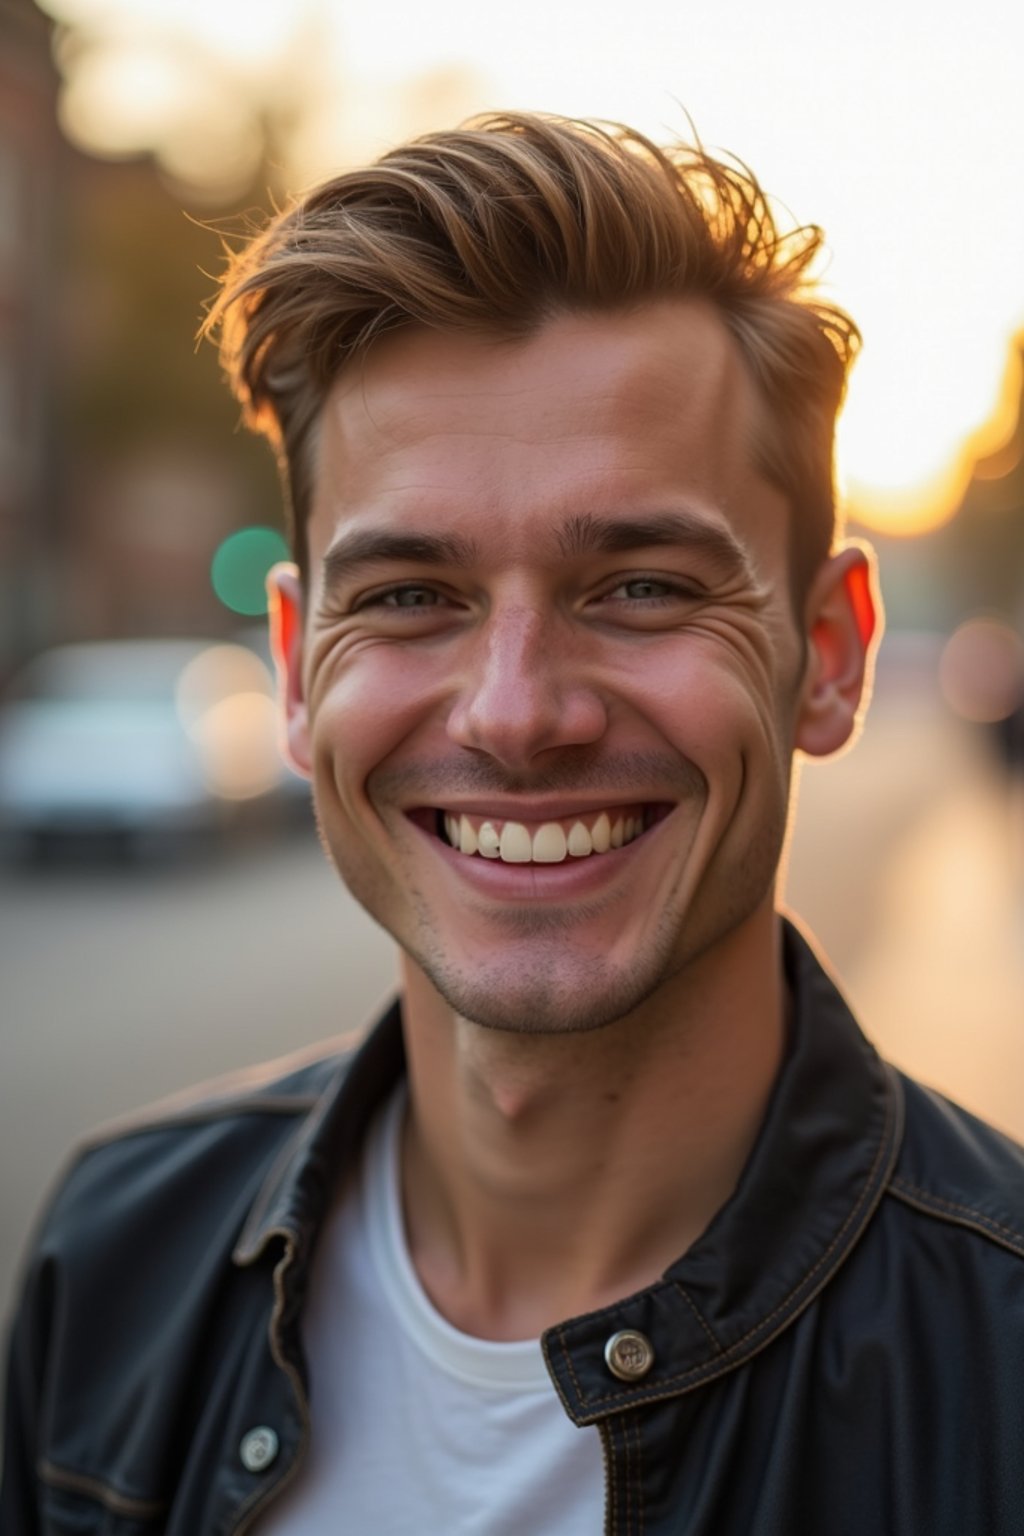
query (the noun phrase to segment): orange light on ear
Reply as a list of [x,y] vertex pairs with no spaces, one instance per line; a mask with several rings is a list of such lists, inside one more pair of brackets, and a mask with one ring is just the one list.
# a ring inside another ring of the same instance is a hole
[[298,617],[295,604],[288,599],[274,583],[268,583],[268,607],[270,622],[270,629],[275,659],[280,668],[285,668],[292,653],[297,631]]
[[866,562],[858,562],[851,567],[846,576],[847,589],[853,609],[854,617],[862,644],[866,648],[874,635],[876,624],[876,611],[871,589],[870,571]]

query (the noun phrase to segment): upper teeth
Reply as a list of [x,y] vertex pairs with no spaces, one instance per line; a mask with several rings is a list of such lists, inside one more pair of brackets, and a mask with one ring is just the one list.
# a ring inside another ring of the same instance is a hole
[[564,823],[554,821],[542,823],[532,831],[523,824],[513,821],[496,822],[484,820],[475,825],[467,816],[445,815],[445,828],[451,846],[465,854],[474,854],[511,863],[559,863],[570,857],[580,858],[618,848],[638,837],[644,829],[644,815],[616,815],[614,820],[603,810],[589,825],[580,818]]

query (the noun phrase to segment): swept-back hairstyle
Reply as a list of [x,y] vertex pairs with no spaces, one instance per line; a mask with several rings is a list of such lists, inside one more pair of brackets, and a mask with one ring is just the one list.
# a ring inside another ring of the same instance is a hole
[[791,560],[795,596],[827,554],[834,536],[833,441],[835,419],[859,334],[845,312],[816,298],[810,268],[823,239],[816,226],[781,232],[757,179],[745,167],[683,144],[662,149],[628,127],[531,114],[501,114],[474,119],[457,130],[430,134],[384,155],[376,164],[331,178],[275,218],[261,235],[232,257],[203,329],[219,337],[221,359],[250,425],[266,434],[276,448],[290,508],[294,554],[305,574],[316,426],[325,397],[338,374],[383,334],[408,325],[523,338],[561,311],[611,311],[662,297],[704,296],[715,305],[740,347],[765,409],[754,450],[761,471],[789,497],[793,513]]

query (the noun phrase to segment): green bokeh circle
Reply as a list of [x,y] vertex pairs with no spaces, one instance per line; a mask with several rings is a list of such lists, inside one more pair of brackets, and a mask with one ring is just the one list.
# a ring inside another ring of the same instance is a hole
[[252,526],[233,533],[223,540],[213,556],[210,574],[212,586],[219,600],[233,611],[243,615],[254,616],[265,614],[267,610],[265,583],[267,573],[274,564],[289,557],[288,547],[281,533],[269,527]]

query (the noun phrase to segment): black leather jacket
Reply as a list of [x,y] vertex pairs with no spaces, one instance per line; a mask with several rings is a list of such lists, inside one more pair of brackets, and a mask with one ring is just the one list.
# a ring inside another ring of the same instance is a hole
[[[610,1308],[552,1327],[543,1339],[551,1375],[566,1412],[577,1425],[598,1424],[605,1449],[606,1532],[627,1536],[1014,1536],[1024,1532],[1024,1150],[880,1062],[805,943],[791,930],[785,940],[795,1017],[790,1049],[757,1144],[735,1194],[700,1239],[658,1283]],[[129,1125],[82,1151],[55,1198],[35,1248],[13,1337],[1,1530],[4,1536],[221,1536],[249,1531],[298,1469],[309,1417],[299,1323],[313,1242],[329,1196],[359,1147],[369,1116],[404,1067],[397,1005],[356,1054],[312,1059],[274,1079],[254,1077]],[[604,1361],[608,1338],[635,1329],[649,1341],[654,1361],[636,1380],[617,1380]],[[372,1514],[338,1529],[372,1528]]]

